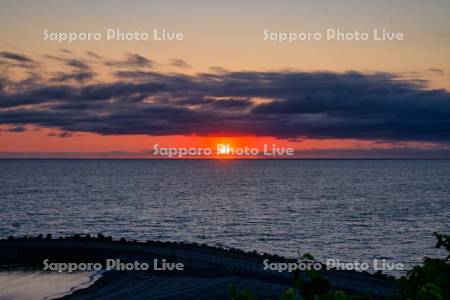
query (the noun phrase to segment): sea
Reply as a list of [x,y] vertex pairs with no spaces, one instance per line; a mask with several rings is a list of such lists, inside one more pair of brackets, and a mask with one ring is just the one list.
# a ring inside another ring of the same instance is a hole
[[344,262],[370,262],[375,259],[412,266],[420,263],[425,256],[442,257],[445,253],[435,249],[434,230],[450,234],[450,160],[178,160],[84,159],[0,159],[0,237],[51,234],[56,237],[77,234],[103,234],[118,239],[122,237],[141,241],[154,240],[204,243],[210,245],[296,257],[308,252],[317,260],[335,259]]

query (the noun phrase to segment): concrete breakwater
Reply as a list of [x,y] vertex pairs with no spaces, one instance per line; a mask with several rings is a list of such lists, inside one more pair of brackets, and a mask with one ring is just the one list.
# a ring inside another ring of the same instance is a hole
[[[76,236],[54,239],[50,236],[15,238],[11,237],[0,241],[0,264],[31,263],[42,265],[45,259],[52,262],[75,263],[87,262],[101,264],[108,259],[118,259],[123,262],[136,262],[154,264],[155,260],[176,264],[181,263],[184,267],[182,271],[159,272],[158,275],[179,277],[186,276],[197,278],[233,276],[237,278],[255,279],[288,287],[292,282],[292,273],[267,271],[263,267],[263,261],[267,259],[280,262],[291,262],[295,260],[267,254],[259,254],[255,252],[246,252],[236,249],[226,249],[197,244],[155,241],[142,242],[128,241],[124,239],[114,240],[110,237],[100,236],[93,238],[89,236]],[[395,281],[389,277],[365,273],[329,270],[323,272],[334,288],[357,294],[362,293],[382,298],[395,293]]]

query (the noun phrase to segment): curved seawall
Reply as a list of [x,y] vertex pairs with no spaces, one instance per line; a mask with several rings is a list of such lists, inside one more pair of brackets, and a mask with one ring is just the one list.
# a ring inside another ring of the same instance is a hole
[[[156,259],[165,259],[172,262],[181,262],[184,266],[184,270],[177,273],[166,273],[171,276],[182,276],[186,274],[203,277],[207,274],[215,276],[231,275],[241,277],[259,279],[270,282],[278,283],[288,286],[292,280],[292,274],[288,272],[280,272],[264,270],[263,260],[269,257],[275,261],[294,261],[289,259],[274,256],[249,253],[234,249],[224,249],[211,247],[204,245],[163,242],[150,242],[143,243],[122,241],[113,241],[109,238],[97,239],[76,237],[64,239],[39,239],[29,238],[0,240],[0,262],[7,263],[39,263],[42,267],[44,259],[57,262],[85,262],[102,261],[106,259],[119,259],[124,262],[131,261],[147,262],[151,263]],[[344,290],[351,293],[358,293],[369,294],[376,297],[382,297],[391,295],[395,293],[394,282],[385,278],[356,272],[324,271],[324,273],[334,288]]]

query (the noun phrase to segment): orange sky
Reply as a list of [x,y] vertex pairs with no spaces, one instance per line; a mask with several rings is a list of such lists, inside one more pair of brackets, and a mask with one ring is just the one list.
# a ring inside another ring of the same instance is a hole
[[[257,148],[262,151],[265,144],[270,146],[275,145],[279,147],[289,147],[297,150],[308,149],[331,149],[368,148],[375,147],[385,149],[392,147],[391,143],[377,143],[372,141],[368,141],[349,139],[315,139],[293,140],[285,140],[269,137],[241,136],[242,137],[224,136],[163,136],[129,135],[108,136],[91,133],[78,132],[69,137],[64,138],[50,135],[61,132],[57,130],[33,127],[32,129],[25,132],[12,132],[2,131],[0,134],[1,148],[1,152],[33,152],[52,153],[56,152],[67,153],[84,152],[88,153],[93,152],[105,153],[119,151],[134,153],[141,153],[152,149],[155,144],[167,148],[181,148],[179,147],[191,148],[195,147],[216,149],[217,144],[228,144],[232,147],[246,147]],[[3,130],[7,129],[6,125],[1,127]]]
[[[339,72],[350,70],[365,72],[391,72],[408,79],[426,79],[430,88],[450,89],[450,39],[448,33],[448,1],[399,1],[395,3],[368,2],[348,0],[337,3],[332,1],[278,1],[263,3],[255,1],[222,3],[211,1],[194,1],[189,4],[172,1],[91,2],[29,1],[1,2],[0,7],[0,50],[27,54],[40,61],[45,54],[58,55],[63,48],[79,55],[91,51],[116,60],[123,58],[126,53],[136,53],[156,61],[155,70],[162,72],[181,72],[187,74],[206,72],[213,66],[235,71],[244,70],[297,70],[312,71],[323,70]],[[59,129],[30,127],[26,132],[8,132],[9,125],[0,125],[0,152],[109,152],[113,151],[140,152],[156,144],[172,147],[202,147],[223,140],[230,141],[234,144],[258,147],[265,143],[300,149],[316,149],[390,147],[389,143],[347,139],[307,139],[299,141],[278,140],[272,137],[219,137],[120,135],[108,136],[91,133],[76,132],[71,136],[63,138],[49,135],[60,133]],[[404,32],[408,38],[403,42],[307,42],[299,44],[276,44],[263,41],[263,30],[267,28],[276,31],[320,31],[328,27],[338,27],[344,30],[367,30],[377,27]],[[183,42],[91,42],[69,43],[46,42],[42,40],[42,30],[47,29],[54,31],[99,31],[111,27],[132,30],[150,31],[154,28],[165,28],[185,34],[186,38]],[[183,59],[190,65],[182,69],[172,67],[169,62],[174,58]],[[47,61],[46,72],[58,70],[59,64]],[[98,68],[101,78],[107,81],[109,77]],[[433,72],[429,69],[438,69],[443,72]]]

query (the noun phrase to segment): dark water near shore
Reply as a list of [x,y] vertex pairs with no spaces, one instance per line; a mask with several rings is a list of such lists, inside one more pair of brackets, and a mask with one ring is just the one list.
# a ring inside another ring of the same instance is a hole
[[296,256],[298,251],[311,253],[318,259],[334,258],[349,262],[385,258],[392,262],[417,263],[426,255],[437,255],[431,233],[437,230],[450,232],[450,161],[366,160],[346,160],[188,161],[118,160],[0,160],[0,236],[45,234],[64,235],[78,233],[103,234],[140,240],[150,239],[200,242],[292,256]]

